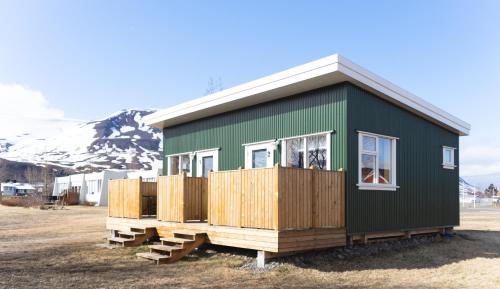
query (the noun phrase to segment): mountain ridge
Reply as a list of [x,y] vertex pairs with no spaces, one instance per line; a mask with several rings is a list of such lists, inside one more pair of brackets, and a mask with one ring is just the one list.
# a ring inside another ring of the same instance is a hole
[[157,110],[151,109],[124,109],[102,119],[85,122],[64,123],[64,128],[54,128],[53,136],[43,137],[24,134],[19,135],[14,139],[0,138],[0,158],[10,161],[62,167],[79,172],[107,169],[151,169],[159,165],[162,138],[160,129],[150,127],[145,124],[143,118]]

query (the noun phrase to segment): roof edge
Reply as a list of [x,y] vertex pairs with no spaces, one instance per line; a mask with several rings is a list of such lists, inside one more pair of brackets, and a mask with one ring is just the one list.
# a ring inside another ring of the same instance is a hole
[[[311,82],[322,76],[334,75],[334,73],[341,73],[347,80],[351,80],[371,90],[381,97],[386,99],[415,113],[427,117],[448,129],[454,131],[462,136],[469,135],[471,127],[468,123],[458,118],[417,96],[381,77],[354,63],[348,59],[338,54],[329,56],[276,73],[202,97],[160,110],[143,118],[146,124],[158,128],[164,128],[170,125],[165,125],[165,121],[188,116],[187,115],[216,108],[226,104],[244,100],[250,104],[252,96],[257,97],[263,93],[280,89],[285,90],[289,86]],[[200,117],[189,119],[193,120],[208,116],[202,113]],[[224,111],[230,111],[230,109],[220,109]],[[179,121],[177,124],[187,121]]]

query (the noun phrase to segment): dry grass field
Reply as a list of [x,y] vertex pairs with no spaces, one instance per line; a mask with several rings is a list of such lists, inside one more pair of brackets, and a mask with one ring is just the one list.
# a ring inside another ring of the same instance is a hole
[[[206,247],[176,264],[156,266],[147,261],[137,259],[134,253],[146,248],[122,248],[110,250],[95,245],[104,242],[106,209],[90,207],[70,207],[64,210],[45,210],[0,206],[0,288],[223,288],[246,287],[263,288],[500,288],[500,209],[467,210],[462,213],[462,226],[457,229],[457,236],[450,238],[439,238],[411,246],[372,250],[361,247],[354,250],[348,258],[339,256],[335,250],[312,253],[280,259],[270,270],[258,271],[248,264],[254,261],[253,252],[216,247]],[[376,248],[385,248],[378,244]]]

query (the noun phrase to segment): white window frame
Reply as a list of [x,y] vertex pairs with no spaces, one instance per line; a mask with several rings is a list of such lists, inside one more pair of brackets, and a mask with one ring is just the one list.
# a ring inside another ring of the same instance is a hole
[[181,162],[182,156],[188,155],[190,160],[190,170],[187,174],[187,176],[192,177],[193,165],[194,154],[191,152],[185,152],[183,153],[182,153],[167,155],[168,176],[172,176],[173,175],[171,169],[171,158],[174,157],[179,157],[178,167],[179,175],[182,171],[182,160]]
[[220,148],[213,148],[215,149],[211,149],[199,151],[195,152],[196,158],[197,170],[197,177],[202,177],[203,173],[202,166],[202,161],[204,157],[207,157],[212,156],[213,158],[213,171],[218,171],[219,165],[219,152]]
[[[397,175],[396,160],[397,142],[398,138],[396,137],[389,136],[366,132],[362,131],[358,131],[358,183],[357,185],[359,190],[376,190],[395,191],[400,187],[397,184]],[[378,162],[379,140],[381,138],[383,138],[391,140],[391,184],[378,184],[379,174],[379,160]],[[367,154],[375,156],[375,168],[374,183],[362,183],[362,154]],[[369,151],[363,151],[363,146],[362,140],[363,136],[376,138],[375,139],[376,148],[375,152]]]
[[[327,149],[326,158],[326,165],[325,170],[331,170],[331,139],[333,131],[325,131],[327,132],[322,132],[311,134],[297,136],[284,138],[280,139],[281,143],[281,165],[286,168],[287,164],[287,155],[286,157],[287,152],[286,145],[287,141],[303,138],[304,148],[304,153],[303,155],[304,159],[303,161],[305,167],[308,165],[308,156],[307,137],[323,136],[322,135],[326,136],[326,151]],[[307,169],[308,167],[303,168]]]
[[243,145],[245,148],[245,169],[251,169],[252,167],[252,155],[253,151],[258,150],[267,150],[268,154],[267,158],[266,167],[267,168],[273,167],[274,163],[274,152],[276,148],[276,144],[275,140],[270,140],[268,141],[258,142],[254,143],[244,144]]
[[[455,163],[455,152],[456,148],[447,146],[443,146],[442,149],[442,165],[444,169],[447,169],[454,170],[456,166]],[[448,163],[444,160],[446,159],[445,156],[447,151],[451,151],[451,162]]]

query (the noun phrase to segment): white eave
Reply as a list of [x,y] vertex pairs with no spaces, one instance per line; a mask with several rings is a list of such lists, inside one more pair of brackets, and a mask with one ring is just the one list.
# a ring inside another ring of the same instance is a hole
[[413,94],[370,72],[339,54],[336,54],[311,62],[240,85],[206,96],[165,109],[149,115],[145,119],[146,124],[158,128],[164,128],[238,109],[270,101],[326,86],[347,81],[355,84],[377,95],[382,98],[463,136],[470,133],[470,125]]

